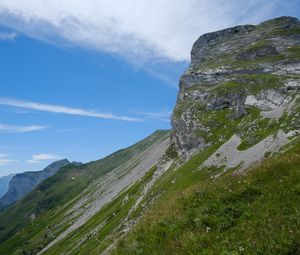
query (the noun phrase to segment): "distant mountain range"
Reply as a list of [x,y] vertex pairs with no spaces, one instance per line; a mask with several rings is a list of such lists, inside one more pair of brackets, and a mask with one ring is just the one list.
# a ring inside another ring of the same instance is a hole
[[0,199],[7,191],[9,186],[9,182],[10,182],[14,175],[15,174],[11,174],[6,176],[0,177]]
[[6,193],[3,194],[0,200],[0,209],[5,207],[15,202],[27,194],[35,187],[44,180],[55,174],[60,168],[71,163],[67,159],[63,159],[55,162],[51,164],[41,171],[30,171],[18,174],[14,176],[8,176],[2,181],[5,182],[5,180],[7,185],[9,181],[8,190],[7,186],[3,185],[3,189]]

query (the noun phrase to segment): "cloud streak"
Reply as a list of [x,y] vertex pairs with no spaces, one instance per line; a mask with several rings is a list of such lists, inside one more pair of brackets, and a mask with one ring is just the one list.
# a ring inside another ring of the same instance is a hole
[[56,160],[61,159],[61,157],[57,155],[51,154],[34,154],[36,155],[32,155],[32,159],[25,161],[28,163],[33,164],[40,163],[44,161],[52,160]]
[[0,165],[6,165],[6,164],[14,162],[14,160],[2,158],[0,158]]
[[64,114],[81,116],[98,118],[103,119],[109,119],[116,120],[134,122],[138,122],[142,120],[136,118],[125,116],[120,116],[112,114],[107,113],[103,113],[76,108],[72,108],[68,107],[55,105],[45,104],[33,102],[23,101],[15,99],[1,98],[0,99],[0,105],[3,105],[16,107],[35,110],[47,112]]
[[170,112],[172,111],[162,111],[158,112],[136,112],[141,115],[146,119],[152,119],[161,121],[170,123],[170,117],[172,113]]
[[188,61],[191,47],[194,41],[203,33],[242,23],[256,23],[272,16],[296,12],[298,0],[292,0],[288,1],[278,0],[271,1],[267,0],[242,1],[238,0],[184,0],[118,0],[114,1],[108,0],[53,0],[49,1],[31,0],[0,0],[0,23],[14,29],[19,30],[32,37],[56,43],[75,45],[118,54],[126,57],[133,61],[142,61],[150,59],[166,58],[175,61]]
[[35,125],[25,126],[20,126],[5,124],[1,124],[0,122],[0,132],[13,133],[23,133],[28,132],[39,131],[48,128],[48,126]]
[[0,32],[0,41],[13,41],[17,38],[17,34],[13,32],[8,33],[4,32]]
[[0,153],[0,166],[5,165],[11,163],[16,161],[11,159],[10,158],[9,160],[8,155]]

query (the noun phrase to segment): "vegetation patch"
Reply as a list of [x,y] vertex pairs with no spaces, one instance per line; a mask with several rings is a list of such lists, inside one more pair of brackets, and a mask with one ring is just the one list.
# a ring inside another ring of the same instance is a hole
[[300,200],[299,192],[300,168],[299,146],[289,152],[276,158],[268,159],[246,176],[233,176],[228,173],[213,181],[203,174],[202,181],[198,179],[198,183],[184,190],[171,202],[165,207],[163,199],[144,217],[135,230],[119,243],[113,254],[271,254],[298,254],[300,250],[300,237],[298,207]]
[[293,59],[298,60],[300,59],[300,46],[295,46],[288,48],[288,52],[289,51],[291,55],[289,56]]
[[281,35],[285,36],[294,35],[300,34],[300,28],[290,28],[288,29],[276,29],[271,32],[271,35]]

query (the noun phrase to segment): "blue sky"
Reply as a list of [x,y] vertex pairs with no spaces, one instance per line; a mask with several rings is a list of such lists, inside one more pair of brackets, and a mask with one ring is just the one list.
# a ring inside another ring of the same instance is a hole
[[184,2],[178,0],[148,1],[85,1],[53,0],[42,4],[38,1],[3,0],[0,4],[0,141],[0,176],[11,173],[41,169],[56,159],[64,158],[85,162],[98,159],[114,151],[127,146],[145,137],[157,129],[170,129],[169,117],[175,103],[178,89],[178,79],[189,63],[189,53],[194,41],[203,33],[230,26],[247,23],[257,23],[265,19],[283,15],[299,16],[300,10],[299,1],[264,1],[254,0],[251,4],[239,1],[198,1],[188,0]]

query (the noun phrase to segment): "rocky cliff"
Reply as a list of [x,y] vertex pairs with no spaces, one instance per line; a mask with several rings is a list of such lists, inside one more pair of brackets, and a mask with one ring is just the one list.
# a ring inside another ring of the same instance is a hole
[[55,162],[51,164],[41,171],[29,172],[20,173],[15,175],[10,181],[8,189],[6,193],[0,200],[0,209],[5,207],[15,202],[30,192],[35,187],[40,183],[46,179],[53,175],[61,168],[66,165],[71,163],[67,159],[63,159]]
[[[299,101],[298,97],[300,88],[300,23],[298,19],[291,17],[281,17],[256,25],[246,25],[234,27],[215,32],[202,35],[195,43],[191,52],[191,62],[190,66],[180,79],[180,90],[172,118],[172,124],[174,131],[171,140],[182,158],[188,158],[193,154],[206,148],[211,145],[225,142],[235,133],[241,141],[237,145],[241,149],[246,149],[260,142],[269,135],[276,134],[280,129],[283,133],[292,135],[300,127],[299,112]],[[267,149],[261,152],[268,153]]]

